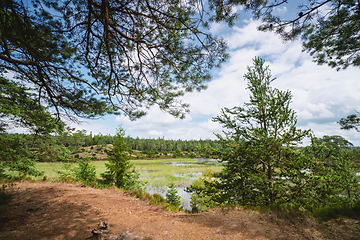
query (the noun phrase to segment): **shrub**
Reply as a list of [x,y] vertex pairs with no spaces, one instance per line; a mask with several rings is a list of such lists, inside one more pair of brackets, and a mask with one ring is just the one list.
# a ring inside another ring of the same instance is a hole
[[181,205],[181,198],[178,194],[178,192],[173,182],[168,186],[168,190],[166,194],[166,202],[167,202],[172,205],[178,207]]
[[78,163],[78,166],[73,169],[73,174],[77,180],[88,182],[91,182],[96,180],[96,170],[95,166],[92,165],[90,160],[88,158],[84,160],[80,160]]
[[152,196],[152,200],[151,203],[154,204],[162,204],[166,202],[166,201],[160,194],[156,193],[155,192]]

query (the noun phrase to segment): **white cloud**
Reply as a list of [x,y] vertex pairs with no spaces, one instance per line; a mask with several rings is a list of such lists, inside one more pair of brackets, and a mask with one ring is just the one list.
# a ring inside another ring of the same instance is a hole
[[360,86],[358,80],[359,69],[351,67],[345,70],[337,71],[326,66],[319,66],[314,63],[308,53],[302,52],[302,45],[300,41],[291,42],[283,44],[279,36],[268,32],[259,32],[255,29],[261,22],[250,20],[242,27],[229,28],[224,23],[212,25],[211,31],[217,34],[221,33],[228,40],[230,59],[219,69],[213,71],[215,78],[209,83],[207,91],[188,93],[181,100],[191,104],[190,113],[185,120],[177,119],[161,111],[155,107],[149,109],[148,115],[134,122],[129,121],[125,116],[116,116],[116,122],[108,125],[115,125],[121,122],[129,135],[142,137],[163,136],[167,139],[198,139],[215,138],[213,132],[221,133],[221,125],[214,123],[209,119],[219,114],[222,107],[242,106],[244,102],[249,102],[249,91],[245,89],[247,85],[242,76],[247,72],[246,65],[252,65],[252,60],[256,55],[264,58],[272,71],[273,76],[278,79],[273,82],[273,86],[281,90],[291,90],[293,97],[291,107],[297,112],[298,120],[298,126],[303,129],[312,129],[318,137],[325,135],[341,135],[350,140],[355,144],[359,145],[360,136],[357,132],[340,130],[339,126],[336,122],[356,109],[360,110],[359,104],[360,100]]
[[163,136],[164,135],[163,132],[154,130],[150,130],[148,133],[150,137],[154,138]]
[[282,7],[276,7],[275,9],[275,13],[279,14],[283,14],[283,13],[287,12],[287,7],[283,6],[285,7],[280,8]]
[[200,123],[199,122],[199,127],[205,130],[213,132],[221,132],[222,128],[220,124],[211,120],[211,119],[208,120],[204,122]]

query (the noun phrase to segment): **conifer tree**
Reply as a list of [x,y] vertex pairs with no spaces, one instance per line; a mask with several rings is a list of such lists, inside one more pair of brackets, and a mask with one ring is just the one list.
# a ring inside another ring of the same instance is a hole
[[304,158],[303,154],[294,150],[294,146],[302,141],[304,137],[311,135],[309,130],[303,131],[296,128],[296,113],[289,107],[292,97],[290,91],[282,91],[271,87],[271,83],[276,79],[272,77],[268,66],[264,65],[265,61],[259,58],[254,58],[254,65],[248,68],[248,73],[243,76],[248,82],[248,88],[251,93],[249,103],[245,103],[244,107],[223,108],[220,115],[212,119],[230,131],[223,136],[216,134],[219,139],[230,147],[222,153],[221,160],[225,165],[223,172],[217,175],[218,181],[211,181],[206,183],[207,189],[212,196],[212,200],[218,202],[230,202],[245,205],[269,205],[280,204],[296,200],[297,202],[306,201],[308,190],[314,180],[306,169],[313,169],[316,162],[309,158]]
[[106,163],[107,171],[101,175],[105,184],[114,184],[115,186],[127,189],[133,188],[137,183],[138,177],[139,179],[139,174],[135,171],[134,167],[130,162],[130,158],[125,140],[125,130],[120,126],[117,130],[116,136],[114,138],[113,147],[111,151],[107,151],[109,163]]

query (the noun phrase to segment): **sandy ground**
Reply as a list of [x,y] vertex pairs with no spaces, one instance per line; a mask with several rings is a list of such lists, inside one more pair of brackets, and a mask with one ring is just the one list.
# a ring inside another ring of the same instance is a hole
[[36,183],[23,182],[7,188],[15,196],[6,211],[0,214],[0,239],[98,239],[90,232],[98,226],[99,221],[107,221],[111,227],[109,231],[113,234],[123,233],[123,237],[118,239],[223,239],[360,239],[360,226],[359,221],[347,219],[335,222],[331,221],[320,224],[310,219],[289,221],[269,213],[259,213],[251,210],[237,209],[217,209],[197,214],[189,214],[182,212],[175,213],[163,210],[159,207],[150,205],[146,202],[130,196],[118,190],[101,190],[88,187],[83,187],[79,184],[53,183],[40,182]]

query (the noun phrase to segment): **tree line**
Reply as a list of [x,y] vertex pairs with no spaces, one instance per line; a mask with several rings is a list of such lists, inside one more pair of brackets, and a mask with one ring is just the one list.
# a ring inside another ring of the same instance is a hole
[[[74,152],[78,151],[80,147],[100,146],[104,147],[109,144],[113,144],[115,136],[98,134],[93,135],[92,133],[87,134],[85,130],[79,130],[75,131],[67,131],[61,134],[41,136],[36,136],[32,134],[11,134],[24,139],[27,148],[38,149],[45,145],[52,146],[57,145],[61,145],[69,149]],[[123,138],[128,148],[128,149],[141,151],[148,150],[156,151],[160,152],[167,151],[167,152],[174,151],[178,149],[182,151],[193,152],[206,145],[213,148],[223,149],[226,146],[218,140],[203,139],[197,140],[174,140],[162,138],[143,138],[127,136]]]
[[[79,130],[69,129],[59,134],[51,134],[41,135],[13,133],[15,134],[3,133],[0,134],[0,145],[1,154],[0,171],[5,171],[5,169],[22,171],[26,174],[30,169],[26,168],[22,169],[17,166],[21,163],[22,167],[26,162],[39,160],[42,161],[62,161],[81,152],[81,148],[87,147],[104,148],[109,144],[113,144],[117,136],[97,134],[93,135],[92,133],[87,134],[85,130]],[[154,154],[176,152],[180,155],[184,152],[194,152],[199,153],[201,149],[209,147],[218,149],[222,149],[226,146],[218,140],[212,140],[208,139],[202,140],[168,140],[163,138],[151,139],[147,139],[136,137],[127,136],[123,138],[129,151],[140,151],[150,157],[154,157]]]

